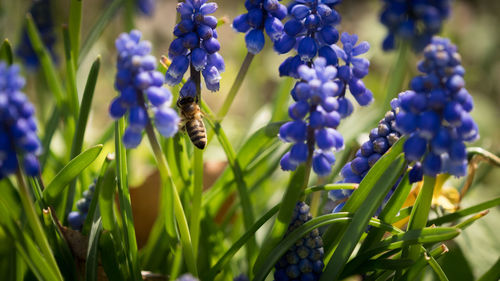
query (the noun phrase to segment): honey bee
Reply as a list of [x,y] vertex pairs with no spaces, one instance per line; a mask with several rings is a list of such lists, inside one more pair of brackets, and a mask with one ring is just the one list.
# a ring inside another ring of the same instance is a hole
[[180,97],[177,102],[177,106],[178,106],[180,110],[181,120],[181,130],[185,129],[191,141],[197,148],[202,149],[206,146],[207,142],[207,136],[205,126],[202,119],[203,117],[199,106],[196,101],[194,97]]

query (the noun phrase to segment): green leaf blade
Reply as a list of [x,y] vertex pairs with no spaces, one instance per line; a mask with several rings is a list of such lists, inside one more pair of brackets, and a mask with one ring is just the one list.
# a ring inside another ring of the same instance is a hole
[[73,159],[62,169],[59,172],[54,178],[47,186],[43,192],[43,196],[45,201],[49,206],[55,203],[57,198],[61,195],[64,188],[88,166],[98,157],[104,145],[96,145],[83,152]]

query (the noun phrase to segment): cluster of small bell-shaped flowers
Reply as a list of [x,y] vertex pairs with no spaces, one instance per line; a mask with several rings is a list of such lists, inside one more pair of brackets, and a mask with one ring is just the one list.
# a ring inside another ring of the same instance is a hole
[[[33,1],[29,11],[39,32],[43,44],[51,54],[53,60],[56,61],[57,57],[54,51],[54,45],[56,41],[56,37],[51,9],[51,0],[41,0],[39,1]],[[21,58],[25,66],[32,69],[37,69],[40,64],[38,57],[34,50],[30,39],[29,38],[26,24],[22,31],[21,40],[16,49],[16,55]]]
[[96,179],[89,185],[88,189],[83,192],[83,197],[76,202],[77,210],[69,213],[67,218],[69,226],[73,229],[81,231],[89,210],[90,206],[95,191]]
[[302,80],[296,84],[291,94],[295,101],[289,108],[289,115],[293,120],[282,125],[279,131],[279,136],[282,141],[294,143],[289,151],[282,158],[280,162],[282,170],[295,170],[299,164],[306,162],[312,151],[312,167],[315,173],[321,176],[328,175],[335,160],[332,150],[341,150],[344,145],[343,137],[336,129],[340,123],[343,107],[342,103],[346,99],[339,96],[340,92],[338,85],[335,81],[337,70],[334,66],[328,66],[324,58],[319,57],[314,60],[312,67],[301,65],[298,71]]
[[404,145],[405,157],[410,161],[416,162],[413,167],[410,179],[412,182],[419,181],[423,174],[433,176],[445,172],[457,176],[465,176],[467,171],[467,156],[465,142],[470,142],[475,140],[479,137],[477,125],[469,113],[473,108],[473,99],[465,88],[465,83],[463,78],[465,71],[461,64],[461,58],[455,45],[445,38],[434,37],[431,43],[424,50],[424,59],[419,63],[418,68],[423,74],[414,78],[411,82],[412,90],[400,93],[397,102],[399,110],[396,116],[396,126],[401,133],[410,136]]
[[171,108],[172,96],[169,90],[163,87],[164,79],[163,75],[159,72],[155,70],[157,65],[156,57],[150,55],[151,49],[151,43],[145,40],[141,41],[141,32],[134,30],[128,34],[124,33],[119,36],[115,43],[118,52],[117,67],[117,73],[115,79],[115,87],[121,94],[113,100],[110,106],[109,111],[112,118],[117,119],[122,118],[128,111],[128,125],[123,136],[123,143],[128,148],[135,148],[140,144],[142,137],[142,133],[149,120],[148,109],[151,108],[154,113],[154,124],[159,133],[165,137],[171,137],[177,132],[179,119],[176,111]]
[[237,31],[245,34],[245,40],[248,51],[253,54],[259,53],[263,48],[265,43],[264,30],[273,43],[282,37],[284,27],[282,21],[287,16],[287,7],[278,2],[282,0],[246,0],[245,5],[247,12],[236,17],[233,22],[232,27]]
[[280,75],[298,78],[297,70],[300,65],[312,61],[317,55],[326,58],[328,65],[337,65],[337,56],[332,46],[339,40],[339,33],[335,26],[340,23],[341,17],[333,7],[341,1],[337,0],[328,0],[306,1],[292,1],[288,8],[289,20],[285,23],[283,35],[274,43],[274,49],[280,54],[284,54],[296,47],[298,55],[287,58],[280,66]]
[[384,6],[381,15],[381,22],[388,28],[388,34],[383,42],[383,50],[389,50],[394,49],[398,40],[406,41],[410,43],[415,51],[419,52],[427,45],[431,42],[432,37],[440,32],[444,20],[449,16],[451,9],[451,0],[427,0],[411,1],[389,0],[384,0]]
[[[343,179],[336,183],[360,183],[374,164],[386,153],[388,149],[394,145],[399,139],[401,135],[396,129],[395,119],[396,115],[396,107],[386,113],[383,119],[380,120],[377,127],[371,130],[369,134],[369,140],[365,141],[357,151],[353,160],[345,164],[341,171]],[[336,202],[337,204],[333,212],[339,212],[344,205],[346,199],[351,195],[354,190],[352,189],[339,189],[329,191],[329,198]],[[385,198],[388,200],[392,192]],[[397,186],[396,184],[393,189]]]
[[[323,241],[317,228],[313,230],[295,242],[279,260],[275,265],[275,270],[274,275],[275,281],[303,280],[318,281],[321,275],[324,265],[323,258],[324,256]],[[285,237],[305,223],[312,219],[309,206],[306,203],[299,201],[294,208],[292,219],[288,227]]]
[[146,16],[150,17],[153,16],[155,10],[156,4],[156,0],[136,0],[136,6],[138,10],[139,11]]
[[168,55],[172,61],[166,73],[166,83],[171,86],[179,84],[191,64],[197,72],[198,70],[203,75],[206,87],[211,91],[218,91],[220,86],[221,72],[225,71],[225,65],[222,56],[218,53],[220,46],[216,30],[217,20],[214,16],[208,15],[214,13],[217,9],[217,4],[206,0],[187,0],[178,4],[177,11],[181,16],[181,20],[175,27],[173,32],[176,37],[170,45]]
[[21,76],[19,67],[15,65],[10,66],[0,60],[0,180],[16,172],[19,167],[19,157],[22,161],[24,170],[28,176],[37,176],[40,171],[40,167],[37,156],[41,151],[41,144],[37,134],[37,127],[34,114],[35,109],[22,91],[25,84],[25,79]]

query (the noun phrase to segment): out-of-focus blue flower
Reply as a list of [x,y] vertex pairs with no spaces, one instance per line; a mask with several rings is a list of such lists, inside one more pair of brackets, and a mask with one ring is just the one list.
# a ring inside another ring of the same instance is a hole
[[165,137],[171,137],[177,132],[179,119],[177,113],[170,107],[172,96],[169,90],[163,87],[164,79],[162,74],[156,70],[156,58],[150,54],[151,50],[151,44],[147,41],[141,41],[141,32],[134,30],[129,33],[123,33],[119,36],[115,43],[118,52],[117,67],[117,73],[115,79],[115,87],[121,94],[113,100],[109,108],[109,112],[112,118],[117,119],[123,117],[128,111],[128,126],[123,136],[124,145],[128,148],[132,148],[136,147],[140,144],[142,137],[142,132],[146,125],[149,119],[147,110],[151,108],[154,113],[154,120],[157,130]]
[[[56,36],[54,30],[53,17],[52,17],[50,0],[41,0],[37,1],[34,1],[30,8],[29,12],[33,18],[34,22],[38,29],[43,43],[50,53],[53,60],[57,62],[57,57],[54,52],[54,45],[56,41]],[[24,65],[32,69],[37,69],[40,63],[29,38],[26,26],[24,26],[22,31],[21,40],[15,51],[16,55],[22,59]]]
[[237,276],[233,278],[233,281],[250,281],[250,280],[247,275],[246,275],[242,273]]
[[284,34],[274,43],[274,48],[278,53],[283,54],[287,53],[294,48],[297,48],[298,55],[287,58],[280,67],[280,75],[298,78],[297,69],[299,65],[312,61],[318,55],[326,58],[327,64],[337,66],[338,60],[335,52],[331,47],[339,40],[339,34],[335,26],[340,23],[341,17],[333,7],[341,1],[335,0],[328,0],[306,1],[292,1],[288,8],[288,12],[290,19],[284,24]]
[[383,42],[383,50],[389,50],[394,49],[398,40],[402,40],[407,41],[411,44],[415,51],[420,52],[424,47],[430,43],[433,36],[440,32],[442,26],[442,22],[448,17],[451,11],[451,7],[450,0],[412,0],[408,1],[392,0],[384,0],[384,6],[381,15],[381,21],[388,29],[388,34]]
[[96,179],[89,185],[88,189],[83,192],[83,197],[76,202],[77,211],[73,211],[68,214],[68,223],[72,229],[81,231],[89,210],[90,206],[95,191]]
[[143,14],[150,17],[153,16],[155,9],[156,4],[156,0],[136,0],[136,5],[138,10]]
[[190,275],[192,274],[186,273],[188,274],[184,274],[177,278],[176,281],[199,281],[199,279],[194,277],[194,276]]
[[220,73],[225,70],[224,60],[218,52],[220,47],[216,30],[217,20],[214,16],[208,15],[214,13],[217,9],[217,4],[206,0],[187,0],[178,4],[177,10],[181,17],[181,21],[175,26],[173,34],[178,38],[173,40],[170,46],[168,55],[172,61],[166,73],[166,83],[171,86],[179,84],[182,80],[185,73],[191,64],[196,71],[200,71],[204,78],[206,87],[211,91],[219,91]]
[[465,72],[461,64],[461,59],[456,47],[447,39],[434,37],[431,42],[424,50],[424,59],[418,64],[418,68],[423,74],[416,77],[411,81],[411,90],[399,94],[397,104],[400,109],[396,117],[396,124],[399,131],[410,136],[403,147],[407,159],[416,162],[412,176],[414,181],[421,179],[422,175],[435,176],[440,173],[448,173],[458,177],[466,175],[467,162],[465,142],[470,142],[475,140],[479,137],[478,128],[469,113],[473,108],[473,102],[472,98],[465,88],[465,83],[463,77]]
[[9,66],[4,62],[0,60],[0,179],[16,172],[19,166],[20,159],[25,172],[30,176],[35,176],[39,174],[40,168],[37,156],[41,151],[41,146],[40,141],[37,135],[37,127],[34,114],[35,110],[33,106],[22,91],[25,84],[25,80],[20,74],[20,68],[16,65]]
[[[276,281],[305,280],[317,281],[320,277],[324,266],[323,259],[324,255],[323,242],[318,230],[319,229],[314,229],[309,233],[295,243],[280,259],[276,264],[275,267],[274,277]],[[291,222],[288,227],[285,237],[289,234],[308,221],[312,219],[309,206],[303,202],[299,201],[295,206]]]
[[246,0],[245,5],[247,12],[235,18],[232,25],[235,30],[242,33],[245,33],[245,40],[248,51],[253,54],[257,54],[261,51],[265,44],[264,31],[265,31],[273,43],[282,37],[284,27],[282,21],[287,16],[287,8],[277,0]]

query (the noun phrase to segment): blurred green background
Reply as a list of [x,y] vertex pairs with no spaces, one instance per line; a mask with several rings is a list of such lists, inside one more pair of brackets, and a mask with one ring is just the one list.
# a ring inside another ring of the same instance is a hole
[[[466,72],[466,87],[475,99],[475,107],[472,114],[478,124],[481,137],[473,146],[480,146],[496,154],[500,153],[500,39],[500,1],[479,0],[475,1],[453,1],[451,16],[446,22],[440,35],[448,37],[458,46]],[[390,70],[396,59],[397,52],[384,53],[380,46],[386,32],[385,28],[378,20],[383,1],[345,1],[337,7],[343,19],[338,28],[340,32],[357,33],[360,39],[368,41],[372,47],[366,56],[371,62],[370,73],[364,81],[375,95],[375,103],[368,108],[356,110],[340,128],[341,133],[348,134],[352,124],[365,120],[378,119],[376,110],[384,100],[386,82],[391,75]],[[284,80],[278,76],[278,66],[287,56],[275,54],[267,38],[267,43],[263,51],[254,59],[248,75],[223,125],[236,149],[252,131],[267,123],[270,117],[270,102],[275,98],[274,94]],[[478,276],[487,270],[500,255],[500,208],[496,207],[491,213],[468,229],[448,247],[458,249],[441,261],[446,272],[456,272],[456,276],[450,275],[450,280],[470,280],[463,276]],[[103,58],[85,143],[93,144],[112,122],[107,113],[108,104],[116,94],[113,85],[115,70],[115,54],[114,41],[118,34],[125,31],[123,11],[119,12],[84,60],[78,73],[78,88],[81,95],[92,60],[100,54]],[[233,18],[244,11],[243,0],[218,0],[219,9],[214,15],[227,18],[227,23],[218,28],[221,51],[226,63],[226,71],[222,74],[221,89],[216,94],[203,90],[203,98],[215,111],[219,108],[233,81],[246,53],[243,35],[232,30],[230,24]],[[173,38],[172,31],[176,21],[175,0],[157,0],[157,6],[153,17],[135,16],[135,27],[143,32],[143,38],[153,42],[153,54],[158,57],[167,53],[168,47]],[[32,2],[27,0],[0,0],[0,38],[8,38],[15,48],[20,41],[24,16]],[[482,164],[476,177],[476,182],[461,205],[468,206],[500,195],[500,171]],[[37,106],[39,120],[46,120],[52,109],[44,97],[51,94],[43,87],[44,79],[39,72],[25,70],[28,78],[26,92]],[[57,41],[55,51],[59,58],[59,67],[63,70],[63,53],[61,25],[68,20],[69,0],[50,0]],[[82,43],[88,34],[89,29],[111,1],[103,0],[83,0]],[[133,185],[139,185],[153,168],[149,153],[143,153],[149,147],[143,142],[140,148],[132,154],[140,159],[130,171]],[[206,151],[204,159],[208,162],[225,161],[225,155],[217,142],[213,142]],[[418,73],[415,66],[420,57],[412,53],[409,57],[407,80]],[[278,170],[273,176],[276,182],[284,182],[288,174]],[[463,180],[454,180],[449,183],[458,188],[463,184]],[[273,194],[271,201],[279,201],[280,195]],[[362,141],[367,136],[365,131],[358,139]],[[53,147],[57,147],[57,135]],[[467,257],[467,265],[462,257]]]

